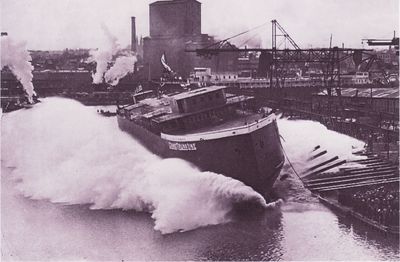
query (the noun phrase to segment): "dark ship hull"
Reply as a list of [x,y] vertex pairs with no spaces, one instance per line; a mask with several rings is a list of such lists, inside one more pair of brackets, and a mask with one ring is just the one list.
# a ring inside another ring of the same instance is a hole
[[202,133],[197,133],[181,135],[170,135],[163,133],[157,135],[131,120],[121,115],[117,115],[118,122],[120,129],[130,134],[152,152],[164,158],[180,158],[191,162],[203,171],[210,171],[228,176],[243,182],[261,194],[268,192],[272,187],[279,174],[284,163],[284,158],[277,126],[274,114],[255,122],[237,127]]

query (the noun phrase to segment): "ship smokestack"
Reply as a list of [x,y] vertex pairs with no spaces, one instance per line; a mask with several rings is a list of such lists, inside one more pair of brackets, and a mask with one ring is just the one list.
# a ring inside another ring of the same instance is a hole
[[131,50],[132,52],[136,52],[137,51],[136,40],[136,27],[135,18],[133,15],[131,18]]

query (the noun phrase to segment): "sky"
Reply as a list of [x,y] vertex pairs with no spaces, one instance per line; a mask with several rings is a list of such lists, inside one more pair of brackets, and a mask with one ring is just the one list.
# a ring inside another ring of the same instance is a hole
[[[341,46],[343,42],[346,47],[363,47],[362,38],[383,38],[391,39],[395,30],[399,35],[399,0],[199,0],[202,4],[202,33],[206,33],[222,39],[266,23],[266,25],[236,41],[235,44],[240,45],[250,38],[259,42],[266,48],[271,47],[271,20],[276,19],[280,23],[301,48],[319,47],[328,47],[331,33],[333,45]],[[28,48],[35,50],[58,50],[68,48],[99,48],[105,40],[102,24],[106,26],[118,39],[122,48],[130,44],[130,16],[136,16],[137,31],[139,36],[147,36],[149,29],[149,10],[148,5],[155,0],[1,0],[1,32],[6,31],[14,40],[26,42]]]

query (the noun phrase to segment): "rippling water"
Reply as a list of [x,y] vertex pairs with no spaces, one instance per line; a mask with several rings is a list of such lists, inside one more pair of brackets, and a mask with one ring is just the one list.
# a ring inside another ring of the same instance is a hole
[[[12,260],[190,260],[370,260],[399,259],[398,240],[385,236],[362,225],[337,216],[319,203],[301,184],[295,175],[277,183],[274,187],[285,201],[281,206],[266,205],[257,193],[237,181],[209,172],[201,172],[180,160],[163,160],[152,154],[131,138],[118,130],[115,118],[104,118],[96,114],[96,110],[65,99],[50,98],[34,108],[2,115],[2,258]],[[279,127],[284,140],[283,144],[296,169],[300,171],[306,166],[304,162],[311,148],[317,144],[329,149],[329,154],[338,155],[342,158],[352,158],[351,149],[362,146],[361,142],[326,130],[321,124],[305,121],[280,120]],[[243,201],[253,201],[266,208],[264,212],[252,214],[232,214],[234,204]],[[291,173],[290,167],[286,166],[283,172]]]

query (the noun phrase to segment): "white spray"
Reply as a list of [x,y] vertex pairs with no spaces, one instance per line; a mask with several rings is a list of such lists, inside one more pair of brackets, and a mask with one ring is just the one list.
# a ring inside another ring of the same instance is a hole
[[99,48],[95,50],[90,50],[90,57],[88,58],[88,62],[96,62],[96,72],[92,76],[94,84],[99,84],[103,82],[103,78],[106,71],[108,67],[108,63],[112,61],[113,56],[116,54],[119,49],[119,45],[117,39],[109,30],[103,23],[102,25],[102,29],[105,35],[107,40],[104,47]]
[[[358,151],[364,148],[365,143],[352,137],[335,132],[327,129],[327,127],[317,122],[306,120],[295,120],[279,119],[278,124],[279,130],[282,137],[282,144],[290,160],[298,172],[301,173],[306,169],[310,167],[309,157],[316,154],[312,152],[315,146],[319,145],[321,147],[321,151],[325,149],[328,153],[320,157],[317,162],[320,163],[333,157],[338,156],[342,160],[350,161],[365,158],[360,156],[354,155],[353,152]],[[329,171],[337,171],[337,169],[332,169]],[[356,164],[349,164],[347,166]]]
[[124,77],[129,73],[133,73],[134,71],[134,67],[137,60],[136,56],[132,55],[134,54],[129,54],[129,55],[118,57],[115,62],[113,66],[105,73],[104,77],[105,81],[113,86],[117,85],[118,84],[120,79]]
[[32,71],[34,68],[31,63],[32,58],[26,48],[26,43],[19,43],[15,42],[8,36],[1,36],[1,69],[6,66],[10,68],[10,69],[20,82],[28,95],[29,102],[32,102],[32,97],[34,94],[34,87],[32,83],[33,76]]
[[131,137],[118,129],[115,119],[102,118],[90,109],[74,101],[58,98],[48,98],[36,107],[26,111],[17,111],[3,116],[2,129],[2,158],[6,166],[15,166],[16,168],[11,174],[18,182],[18,187],[25,196],[35,199],[43,199],[68,204],[90,204],[92,209],[118,209],[144,211],[150,212],[155,221],[155,228],[163,233],[189,230],[202,226],[230,222],[229,214],[235,203],[245,201],[257,203],[262,207],[268,207],[264,199],[249,187],[236,180],[210,172],[201,172],[183,160],[175,159],[161,159],[148,151]]

